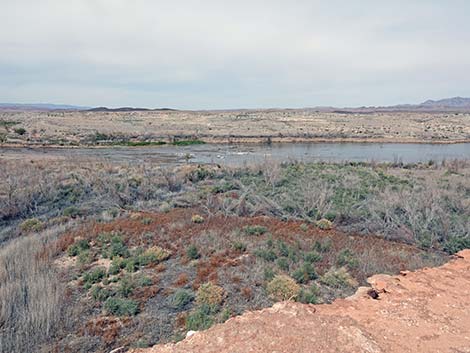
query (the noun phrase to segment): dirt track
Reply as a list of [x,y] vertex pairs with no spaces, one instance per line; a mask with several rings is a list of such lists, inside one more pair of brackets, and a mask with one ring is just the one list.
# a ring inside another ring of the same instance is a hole
[[181,342],[139,351],[149,353],[209,352],[213,353],[284,352],[446,352],[470,352],[470,250],[464,250],[458,254],[458,258],[438,268],[421,270],[396,276],[377,275],[370,278],[369,282],[378,296],[377,300],[371,297],[371,288],[360,288],[353,297],[336,301],[330,305],[308,305],[287,302],[276,304],[271,308],[245,314],[231,319],[204,332],[197,333]]

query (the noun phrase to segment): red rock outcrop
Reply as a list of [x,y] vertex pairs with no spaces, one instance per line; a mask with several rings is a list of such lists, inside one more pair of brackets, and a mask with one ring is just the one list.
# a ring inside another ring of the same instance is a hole
[[197,352],[201,353],[302,352],[439,352],[470,352],[470,250],[464,250],[448,263],[440,267],[402,273],[396,276],[376,275],[369,279],[370,287],[360,288],[354,296],[336,301],[329,305],[307,305],[290,302],[279,303],[268,309],[247,313],[231,319],[204,332],[199,332],[176,344],[158,345],[152,348],[137,351],[148,353],[168,353]]

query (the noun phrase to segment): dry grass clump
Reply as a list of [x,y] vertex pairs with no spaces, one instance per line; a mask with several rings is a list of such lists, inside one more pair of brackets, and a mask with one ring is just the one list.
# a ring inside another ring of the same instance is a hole
[[191,216],[191,220],[193,223],[200,224],[204,222],[204,218],[200,215],[196,215],[198,214]]
[[203,305],[216,306],[220,305],[223,301],[225,297],[225,292],[223,288],[210,282],[201,285],[198,290],[196,296],[196,303],[199,305]]
[[51,339],[60,328],[65,328],[68,324],[69,317],[65,312],[65,302],[66,298],[64,285],[61,281],[59,275],[52,265],[52,253],[53,249],[49,249],[49,242],[62,228],[49,230],[39,236],[31,236],[15,240],[3,247],[0,252],[0,352],[35,352],[39,350],[40,345]]
[[323,230],[328,230],[332,228],[333,227],[333,223],[329,220],[327,219],[321,219],[314,224],[319,228]]
[[161,262],[167,259],[171,256],[171,251],[162,248],[158,246],[154,246],[149,248],[144,251],[143,256],[146,257],[150,258],[153,262]]
[[29,231],[37,232],[41,231],[44,227],[44,226],[43,222],[42,222],[36,218],[32,218],[24,221],[20,224],[20,228],[22,232],[31,232]]
[[267,284],[267,293],[273,300],[278,301],[292,300],[296,298],[302,288],[297,284],[295,280],[290,277],[286,275],[277,275]]

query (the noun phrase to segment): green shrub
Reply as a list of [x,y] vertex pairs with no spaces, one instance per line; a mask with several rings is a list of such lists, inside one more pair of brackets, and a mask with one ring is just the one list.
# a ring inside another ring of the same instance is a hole
[[300,259],[299,253],[295,248],[291,247],[289,247],[288,253],[288,257],[291,261],[293,263],[298,263]]
[[199,167],[195,169],[190,172],[187,176],[188,180],[189,180],[194,183],[214,176],[214,172],[202,166],[197,166]]
[[137,277],[136,282],[137,286],[143,287],[147,286],[151,286],[153,283],[152,279],[150,277],[143,275]]
[[104,133],[98,132],[97,131],[93,137],[93,139],[96,141],[101,141],[112,140],[114,137],[112,135],[108,135]]
[[283,241],[279,241],[278,244],[278,251],[280,256],[287,257],[289,256],[289,248]]
[[4,119],[0,120],[0,126],[7,128],[12,126],[20,124],[20,122],[19,121],[3,120]]
[[135,288],[135,284],[131,277],[127,276],[123,277],[120,282],[117,290],[118,294],[119,294],[124,297],[129,297],[133,292]]
[[266,261],[272,262],[276,260],[277,258],[277,256],[275,252],[271,249],[267,250],[268,249],[259,249],[255,251],[255,255],[261,258]]
[[318,276],[315,270],[311,264],[309,263],[304,263],[304,264],[292,273],[292,277],[299,283],[306,283],[317,278]]
[[322,255],[320,254],[316,251],[311,251],[304,254],[304,260],[309,263],[313,263],[318,262],[322,260]]
[[211,314],[211,308],[207,305],[202,305],[196,309],[196,310],[189,314],[186,320],[186,326],[187,330],[199,331],[208,329],[214,324],[214,320]]
[[80,239],[82,240],[75,241],[75,243],[68,247],[67,252],[69,256],[76,256],[78,255],[85,250],[88,250],[90,247],[88,241],[84,239]]
[[109,268],[108,271],[109,276],[110,275],[117,275],[120,271],[121,269],[120,264],[122,263],[122,259],[118,258],[115,259],[120,259],[116,261],[114,258]]
[[268,283],[267,288],[268,295],[274,300],[279,301],[291,300],[296,298],[300,291],[300,286],[290,277],[286,275],[277,275]]
[[65,208],[63,211],[63,216],[68,217],[75,218],[79,216],[81,216],[82,212],[81,210],[74,206],[72,206]]
[[190,303],[194,300],[194,295],[190,291],[181,289],[174,293],[172,297],[171,298],[171,306],[175,309],[180,310],[184,308]]
[[106,269],[103,267],[96,267],[89,271],[84,274],[83,279],[84,283],[87,284],[94,284],[100,282],[106,275]]
[[200,256],[200,255],[196,246],[194,245],[190,245],[187,250],[186,253],[187,257],[190,259],[194,260],[199,258]]
[[213,186],[211,189],[211,193],[217,194],[218,193],[223,193],[227,192],[231,190],[236,190],[240,188],[236,185],[230,182],[226,182],[226,181],[222,183],[223,184]]
[[78,255],[77,261],[79,265],[83,266],[84,265],[92,263],[94,259],[93,255],[89,249],[87,249],[80,251],[80,253]]
[[283,257],[277,260],[277,265],[280,269],[284,271],[288,271],[289,269],[289,264],[287,259]]
[[124,264],[125,262],[125,270],[130,273],[137,271],[138,266],[138,262],[136,259],[132,258],[127,258],[129,259],[125,259]]
[[306,304],[316,304],[319,302],[318,297],[319,292],[317,287],[316,286],[312,286],[311,288],[307,290],[305,289],[301,289],[296,299],[299,302]]
[[308,225],[305,223],[304,223],[300,225],[300,229],[304,232],[308,231]]
[[24,135],[26,132],[27,131],[23,128],[16,128],[15,127],[14,132],[19,135]]
[[180,146],[198,145],[205,144],[205,142],[201,140],[195,139],[191,140],[180,140],[172,142],[173,145]]
[[107,313],[118,316],[131,316],[136,315],[139,311],[139,303],[133,300],[114,297],[109,297],[104,304],[104,308]]
[[271,268],[265,268],[264,271],[264,280],[269,282],[270,281],[275,277],[275,273],[273,269]]
[[338,267],[347,266],[352,269],[356,268],[359,266],[359,262],[357,258],[354,253],[350,250],[348,249],[344,249],[338,254],[337,259],[337,263]]
[[140,339],[136,341],[134,345],[132,345],[132,348],[146,348],[150,347],[150,346],[149,342],[145,339]]
[[113,277],[109,277],[108,281],[110,282],[108,283],[115,283],[119,282],[120,278],[119,276],[111,276]]
[[92,298],[96,301],[101,302],[105,301],[107,299],[112,295],[112,292],[109,290],[99,285],[94,285],[91,289],[91,294]]
[[125,257],[129,257],[130,253],[121,236],[117,234],[109,233],[102,233],[97,237],[97,241],[102,247],[102,256],[105,258],[113,258],[117,256]]
[[454,254],[462,250],[466,249],[470,249],[470,237],[452,237],[444,243],[444,249],[447,253],[452,254]]
[[226,308],[222,311],[219,322],[222,323],[223,323],[229,319],[232,315],[232,313],[230,309],[228,308]]
[[232,247],[237,251],[241,252],[245,252],[247,248],[247,245],[242,242],[236,242],[234,243],[233,243]]
[[259,225],[255,225],[253,226],[246,226],[243,228],[243,232],[247,235],[253,235],[257,236],[265,234],[268,230],[266,227]]
[[330,287],[339,289],[349,287],[353,287],[357,286],[357,281],[349,274],[345,267],[338,269],[332,268],[319,279],[321,283]]
[[269,235],[268,239],[266,241],[266,247],[271,248],[275,247],[274,246],[274,242],[271,235]]
[[326,238],[319,241],[317,241],[314,243],[313,250],[318,252],[321,253],[329,252],[332,246],[332,242],[331,238]]

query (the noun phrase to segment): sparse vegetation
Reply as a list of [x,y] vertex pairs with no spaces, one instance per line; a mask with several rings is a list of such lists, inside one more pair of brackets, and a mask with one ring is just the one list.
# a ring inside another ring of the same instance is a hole
[[[395,273],[404,268],[411,269],[439,264],[447,259],[445,252],[452,253],[469,246],[468,166],[462,162],[457,166],[425,165],[405,166],[354,164],[285,164],[265,172],[262,167],[230,169],[201,166],[167,170],[148,164],[138,166],[86,163],[72,165],[55,162],[48,165],[37,163],[12,163],[1,160],[0,165],[0,240],[5,244],[0,253],[0,302],[10,315],[1,317],[7,328],[19,333],[17,338],[1,330],[0,344],[12,351],[23,351],[29,336],[48,350],[53,344],[60,351],[73,351],[74,342],[93,341],[88,351],[107,351],[115,347],[132,345],[124,338],[133,336],[138,329],[149,345],[166,342],[185,335],[186,330],[203,329],[245,311],[267,307],[280,300],[296,300],[303,303],[328,303],[338,297],[349,295],[373,273]],[[25,292],[34,293],[31,304],[19,304],[9,297],[22,298]],[[112,335],[90,330],[91,321],[97,330],[97,319],[105,330],[118,330],[120,334]],[[80,315],[58,316],[49,306],[60,311],[71,310]],[[193,215],[204,215],[202,224],[194,221]],[[52,229],[60,229],[52,236],[44,237]],[[334,228],[320,224],[334,221]],[[21,243],[24,250],[12,246]],[[39,285],[47,289],[39,294]],[[18,314],[12,312],[18,304]],[[49,327],[45,334],[41,327]]]

